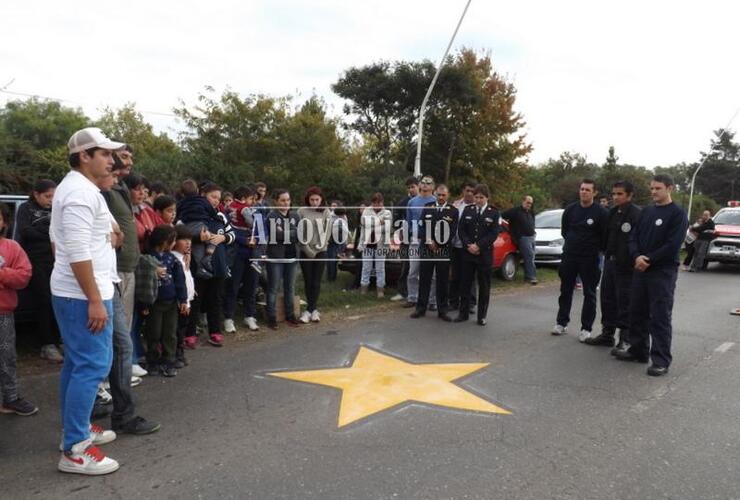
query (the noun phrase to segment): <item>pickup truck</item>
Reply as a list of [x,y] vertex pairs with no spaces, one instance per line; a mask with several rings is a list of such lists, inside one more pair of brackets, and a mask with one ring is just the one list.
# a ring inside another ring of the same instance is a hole
[[713,218],[715,224],[714,237],[710,243],[706,257],[706,262],[736,263],[740,263],[740,207],[726,207],[718,211]]

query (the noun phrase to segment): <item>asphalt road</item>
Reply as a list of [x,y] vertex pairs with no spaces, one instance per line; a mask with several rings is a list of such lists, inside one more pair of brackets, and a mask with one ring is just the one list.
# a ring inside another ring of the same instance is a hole
[[[580,345],[573,332],[566,337],[551,337],[557,290],[553,286],[527,289],[494,298],[488,326],[443,324],[432,317],[410,321],[405,309],[269,335],[258,342],[231,342],[224,350],[204,347],[190,353],[191,364],[174,379],[148,378],[136,390],[142,415],[162,421],[162,432],[146,437],[123,436],[103,448],[123,465],[117,473],[100,478],[70,476],[56,472],[59,436],[55,373],[23,377],[24,392],[43,408],[32,418],[0,416],[0,498],[34,498],[446,498],[711,499],[740,498],[740,397],[740,318],[728,315],[729,308],[740,306],[740,269],[716,268],[706,274],[680,274],[674,313],[674,362],[667,377],[646,377],[645,365],[617,362],[605,348]],[[338,389],[267,376],[271,372],[348,366],[362,345],[413,363],[491,363],[456,384],[512,413],[492,414],[411,404],[380,412],[341,428],[336,425],[341,395]]]

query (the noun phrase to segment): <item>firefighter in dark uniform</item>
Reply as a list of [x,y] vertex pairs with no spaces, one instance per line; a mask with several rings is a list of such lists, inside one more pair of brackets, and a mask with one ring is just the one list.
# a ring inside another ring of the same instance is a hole
[[629,348],[615,352],[618,360],[643,362],[653,361],[646,373],[651,376],[661,376],[666,374],[672,361],[671,349],[672,335],[672,314],[674,294],[678,271],[680,247],[685,237],[688,226],[688,219],[684,210],[672,201],[673,179],[666,175],[656,175],[650,183],[651,196],[655,204],[642,209],[639,224],[630,237],[630,254],[635,262],[630,303],[630,319]]
[[584,298],[581,314],[581,326],[578,338],[582,342],[589,338],[596,315],[597,301],[596,290],[600,279],[599,254],[603,249],[608,211],[593,201],[596,194],[595,181],[585,178],[579,185],[579,200],[567,206],[562,215],[561,232],[564,239],[564,250],[558,272],[561,281],[557,322],[551,333],[555,335],[565,335],[570,318],[573,294],[578,276],[581,278]]
[[585,343],[591,345],[614,347],[616,330],[619,329],[619,343],[612,351],[612,355],[624,348],[629,332],[629,303],[633,270],[633,262],[629,253],[629,239],[632,232],[637,226],[641,209],[632,203],[634,187],[630,181],[619,181],[613,185],[611,194],[614,205],[609,212],[607,223],[607,235],[604,264],[601,281],[600,295],[602,316],[602,331],[600,335],[586,339]]
[[438,317],[444,321],[452,321],[448,314],[448,298],[451,249],[453,237],[456,233],[458,221],[458,210],[448,202],[449,190],[445,185],[441,184],[436,187],[436,201],[426,204],[421,215],[420,239],[426,243],[421,253],[419,292],[415,311],[411,314],[411,318],[418,318],[424,316],[426,312],[431,288],[432,278],[436,270],[436,300]]
[[[492,249],[499,232],[499,214],[497,210],[488,204],[489,190],[486,185],[478,184],[474,191],[474,197],[475,203],[466,207],[460,217],[458,232],[465,250],[460,290],[466,291],[470,289],[474,276],[478,282],[478,304],[477,311],[478,325],[485,326],[490,297],[492,261]],[[467,321],[470,311],[470,295],[464,292],[460,298],[459,314],[453,321],[458,322]]]

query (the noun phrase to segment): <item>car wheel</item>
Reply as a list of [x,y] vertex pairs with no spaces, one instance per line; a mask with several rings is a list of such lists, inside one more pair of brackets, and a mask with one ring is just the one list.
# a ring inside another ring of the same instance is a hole
[[513,254],[508,254],[502,263],[498,271],[499,276],[503,279],[507,281],[513,281],[515,277],[517,269],[517,257]]

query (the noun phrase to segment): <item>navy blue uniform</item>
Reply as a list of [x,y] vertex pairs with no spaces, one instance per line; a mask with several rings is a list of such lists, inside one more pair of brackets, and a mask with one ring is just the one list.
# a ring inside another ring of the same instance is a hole
[[629,331],[629,304],[634,262],[630,255],[629,246],[629,239],[639,222],[641,209],[632,203],[628,203],[625,207],[615,207],[610,210],[607,223],[607,235],[604,266],[600,292],[602,316],[602,334],[613,337],[618,327],[620,331],[619,342],[627,342]]
[[[631,236],[629,245],[630,255],[633,260],[642,255],[649,257],[650,265],[645,272],[634,271],[631,291],[629,351],[637,357],[646,357],[649,352],[654,367],[668,367],[672,360],[671,352],[672,330],[672,312],[680,249],[688,227],[687,215],[683,209],[673,202],[662,206],[649,206],[643,210],[637,227]],[[651,344],[648,337],[652,337]]]
[[561,232],[564,239],[564,247],[562,261],[558,270],[561,281],[557,325],[567,326],[570,321],[570,313],[575,284],[578,276],[580,275],[583,287],[584,300],[581,316],[581,329],[591,332],[596,313],[596,289],[600,280],[599,252],[603,250],[608,212],[602,207],[595,203],[587,207],[582,207],[580,202],[575,202],[565,209],[562,217]]
[[[464,251],[462,276],[460,290],[465,291],[470,289],[473,279],[477,277],[478,285],[478,299],[477,316],[479,320],[486,318],[490,299],[491,270],[493,265],[492,248],[500,230],[498,210],[489,205],[485,206],[481,214],[477,205],[468,205],[463,211],[460,217],[458,233],[462,242]],[[459,317],[464,319],[468,317],[470,310],[470,295],[462,292],[460,299]],[[467,251],[467,245],[476,243],[480,249],[480,253],[475,255]]]
[[[416,310],[422,314],[426,311],[431,288],[432,278],[436,270],[436,301],[439,316],[445,315],[448,310],[448,299],[450,260],[453,236],[456,234],[458,222],[458,210],[448,202],[441,206],[436,201],[425,205],[421,218],[421,233],[422,241],[433,242],[437,245],[437,250],[433,251],[425,245],[421,253],[419,293]],[[428,228],[432,232],[427,232]]]

